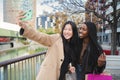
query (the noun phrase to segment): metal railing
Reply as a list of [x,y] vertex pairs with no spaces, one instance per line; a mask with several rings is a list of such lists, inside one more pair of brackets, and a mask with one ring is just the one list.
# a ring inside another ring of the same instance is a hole
[[20,57],[13,59],[1,62],[0,63],[0,80],[35,80],[36,78],[36,76],[40,68],[40,66],[45,56],[46,51],[42,52],[34,54],[21,57]]
[[[1,62],[0,63],[0,80],[36,80],[37,73],[39,72],[40,66],[42,62],[44,59],[46,51],[45,51],[43,52],[42,52],[34,54],[21,57],[5,61]],[[120,68],[120,63],[119,65],[120,60],[120,56],[107,56],[107,60],[106,71],[110,72],[111,73],[112,73],[114,79],[112,80],[119,80],[120,78],[119,76],[120,72],[119,74]]]

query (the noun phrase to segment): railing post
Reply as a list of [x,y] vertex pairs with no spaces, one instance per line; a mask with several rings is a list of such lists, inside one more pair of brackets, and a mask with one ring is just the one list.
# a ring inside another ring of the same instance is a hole
[[7,65],[5,66],[4,67],[4,80],[8,80],[8,65]]

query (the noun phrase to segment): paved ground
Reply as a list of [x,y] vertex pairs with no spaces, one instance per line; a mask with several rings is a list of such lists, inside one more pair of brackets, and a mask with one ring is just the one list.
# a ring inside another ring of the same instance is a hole
[[112,74],[113,80],[120,80],[120,74],[115,75],[117,74]]
[[120,70],[105,70],[112,75],[113,80],[120,80]]
[[112,75],[113,79],[114,80],[120,80],[120,55],[107,55],[106,59],[107,61],[106,67],[105,71],[106,71]]

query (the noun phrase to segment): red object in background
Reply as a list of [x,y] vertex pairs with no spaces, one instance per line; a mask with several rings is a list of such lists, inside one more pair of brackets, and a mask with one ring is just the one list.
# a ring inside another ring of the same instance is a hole
[[0,38],[0,42],[9,42],[10,40],[10,38]]
[[[103,50],[103,53],[104,51],[106,55],[111,55],[111,50]],[[119,53],[119,51],[116,51],[115,55],[118,55]]]

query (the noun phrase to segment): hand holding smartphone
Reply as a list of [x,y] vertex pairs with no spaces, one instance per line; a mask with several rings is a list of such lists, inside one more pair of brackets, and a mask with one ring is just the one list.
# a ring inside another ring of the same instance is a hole
[[28,10],[25,14],[24,16],[26,17],[21,19],[23,21],[31,20],[33,15],[33,14],[32,10]]

